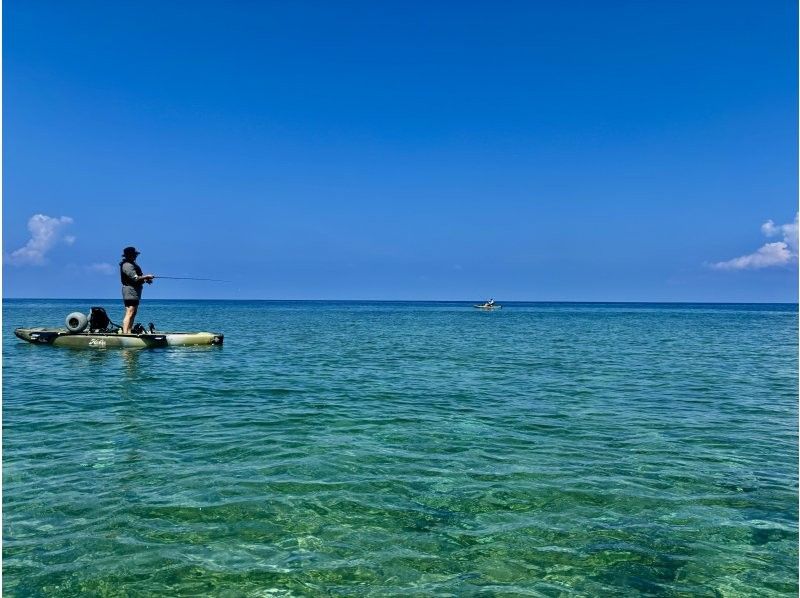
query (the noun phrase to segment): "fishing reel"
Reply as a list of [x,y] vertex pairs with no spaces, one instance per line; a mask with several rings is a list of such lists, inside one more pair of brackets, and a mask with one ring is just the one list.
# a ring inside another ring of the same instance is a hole
[[136,323],[131,330],[132,334],[145,334],[149,332],[149,334],[155,334],[155,326],[151,321],[148,325],[147,329],[140,323]]

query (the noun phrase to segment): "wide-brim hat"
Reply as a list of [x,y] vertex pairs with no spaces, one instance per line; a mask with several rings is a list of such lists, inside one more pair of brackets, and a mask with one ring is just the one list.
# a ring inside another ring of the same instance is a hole
[[128,246],[123,249],[123,257],[132,256],[136,256],[140,255],[140,252],[136,250],[136,248],[132,246]]

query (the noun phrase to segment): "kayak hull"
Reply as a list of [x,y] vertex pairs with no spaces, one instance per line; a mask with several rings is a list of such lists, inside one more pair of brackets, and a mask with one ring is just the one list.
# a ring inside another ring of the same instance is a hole
[[485,305],[474,305],[475,308],[487,311],[499,310],[503,307],[500,305],[489,306]]
[[64,329],[28,328],[17,328],[14,332],[17,337],[31,343],[63,347],[96,349],[121,348],[143,349],[185,346],[222,345],[224,338],[223,334],[209,332],[175,332],[136,334],[125,334],[98,332],[71,333]]

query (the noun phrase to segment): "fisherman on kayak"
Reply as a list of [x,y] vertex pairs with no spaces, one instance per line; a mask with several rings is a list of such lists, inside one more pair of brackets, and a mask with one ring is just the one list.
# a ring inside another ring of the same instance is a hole
[[125,307],[125,313],[122,325],[122,334],[130,334],[135,318],[141,298],[142,290],[144,283],[151,284],[154,278],[154,274],[143,274],[141,269],[136,262],[136,257],[140,254],[134,246],[124,247],[120,269],[123,302]]

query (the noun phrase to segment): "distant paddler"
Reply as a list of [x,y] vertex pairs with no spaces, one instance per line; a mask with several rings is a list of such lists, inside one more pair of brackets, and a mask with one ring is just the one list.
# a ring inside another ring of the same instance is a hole
[[483,304],[474,305],[474,307],[488,310],[499,309],[502,307],[496,304],[494,299],[491,298]]
[[125,311],[122,327],[122,334],[130,334],[138,309],[144,283],[153,284],[154,274],[143,274],[142,270],[135,260],[141,254],[132,246],[124,247],[120,269],[122,288],[122,295]]

